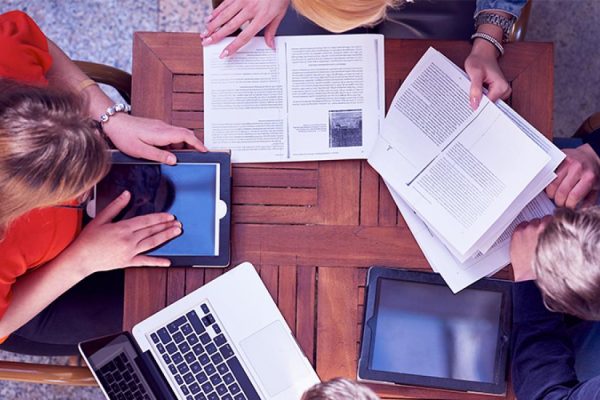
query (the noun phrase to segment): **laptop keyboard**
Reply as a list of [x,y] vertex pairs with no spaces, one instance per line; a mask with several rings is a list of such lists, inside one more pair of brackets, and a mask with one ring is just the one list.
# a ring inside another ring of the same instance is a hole
[[205,303],[200,305],[201,315],[193,310],[171,322],[150,335],[152,341],[182,393],[185,400],[261,400],[228,341],[214,317],[207,303]]
[[119,355],[99,369],[96,373],[104,384],[103,386],[108,395],[111,400],[127,400],[131,399],[142,400],[150,400],[150,397],[137,374],[126,355],[121,352]]

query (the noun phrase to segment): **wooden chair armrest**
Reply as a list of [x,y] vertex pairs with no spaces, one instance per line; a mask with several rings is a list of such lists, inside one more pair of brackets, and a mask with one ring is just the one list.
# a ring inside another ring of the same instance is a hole
[[599,129],[600,129],[600,112],[598,112],[593,114],[584,121],[578,129],[573,136],[580,138]]
[[115,88],[127,103],[131,103],[131,85],[132,79],[131,74],[111,66],[85,61],[74,61],[77,66],[87,75],[96,82],[106,84]]
[[511,32],[509,36],[509,42],[524,41],[527,30],[528,22],[530,16],[532,4],[532,0],[528,0],[526,4],[521,11],[521,15],[514,24],[512,28]]
[[0,361],[0,380],[5,380],[32,383],[61,385],[80,386],[98,386],[90,370],[86,367],[61,366],[42,364],[34,364],[18,362]]

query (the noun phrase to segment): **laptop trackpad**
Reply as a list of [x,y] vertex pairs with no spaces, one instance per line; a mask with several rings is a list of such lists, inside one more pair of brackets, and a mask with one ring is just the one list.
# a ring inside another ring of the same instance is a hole
[[271,397],[275,396],[291,386],[309,372],[308,368],[296,343],[286,331],[280,321],[276,321],[240,342],[241,347],[251,366],[265,389]]

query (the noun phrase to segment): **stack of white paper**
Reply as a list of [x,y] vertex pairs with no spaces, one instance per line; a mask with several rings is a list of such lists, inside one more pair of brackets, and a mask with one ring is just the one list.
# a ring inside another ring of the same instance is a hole
[[469,107],[469,81],[465,73],[440,53],[430,48],[411,72],[397,93],[385,121],[384,129],[368,159],[370,163],[385,180],[399,208],[432,267],[443,276],[453,291],[458,291],[479,279],[495,272],[509,263],[509,246],[511,233],[519,222],[551,213],[553,209],[552,203],[541,192],[555,177],[554,171],[565,156],[562,152],[503,102],[492,103],[485,96],[476,112]]

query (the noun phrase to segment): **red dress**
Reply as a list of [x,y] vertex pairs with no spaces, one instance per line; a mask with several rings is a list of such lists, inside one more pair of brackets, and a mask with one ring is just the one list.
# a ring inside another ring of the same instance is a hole
[[[0,319],[9,305],[12,286],[18,278],[33,268],[39,267],[56,257],[73,241],[79,232],[81,224],[81,213],[78,209],[56,208],[36,209],[21,216],[11,223],[5,234],[4,240],[0,241]],[[13,11],[0,15],[0,77],[13,79],[17,81],[44,86],[47,85],[46,75],[52,64],[52,59],[48,49],[47,39],[32,19],[21,11]]]

